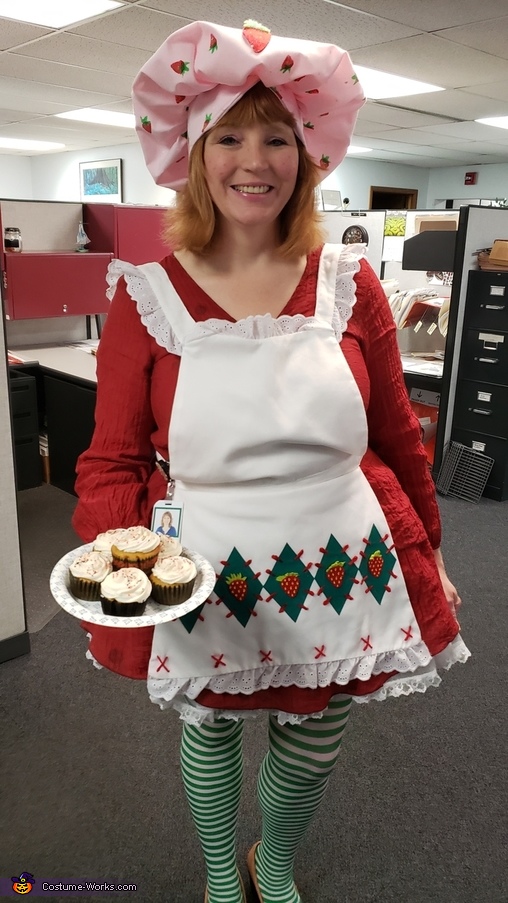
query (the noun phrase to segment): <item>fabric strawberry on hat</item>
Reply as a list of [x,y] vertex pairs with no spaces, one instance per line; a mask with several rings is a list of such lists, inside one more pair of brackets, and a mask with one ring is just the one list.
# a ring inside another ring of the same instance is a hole
[[267,27],[252,20],[247,20],[242,30],[202,21],[192,22],[170,35],[137,74],[133,87],[133,102],[138,135],[148,168],[157,184],[179,190],[187,181],[189,153],[199,137],[217,124],[222,116],[258,81],[275,90],[283,105],[294,115],[297,133],[320,169],[322,179],[342,161],[351,139],[358,111],[365,99],[347,52],[331,44],[274,36]]

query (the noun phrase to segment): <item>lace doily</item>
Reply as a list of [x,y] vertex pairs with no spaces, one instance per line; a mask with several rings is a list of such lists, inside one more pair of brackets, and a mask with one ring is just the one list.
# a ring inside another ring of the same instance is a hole
[[[170,353],[181,356],[181,345],[164,314],[156,297],[145,276],[134,265],[115,259],[110,264],[107,275],[107,297],[111,300],[114,294],[118,280],[123,276],[130,296],[135,302],[143,325],[158,344]],[[197,324],[198,334],[205,335],[220,333],[229,333],[247,339],[267,338],[278,335],[289,334],[313,328],[314,318],[301,315],[273,317],[269,314],[248,317],[235,322],[217,318],[212,318]],[[334,312],[332,322],[332,327],[339,342],[346,329],[356,298],[354,277],[360,268],[360,258],[365,255],[365,245],[345,245],[340,254],[337,269]]]

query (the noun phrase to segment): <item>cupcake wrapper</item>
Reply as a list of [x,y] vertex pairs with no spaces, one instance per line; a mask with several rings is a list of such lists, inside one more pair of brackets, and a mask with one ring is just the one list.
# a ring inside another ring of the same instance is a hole
[[101,605],[103,613],[107,615],[111,615],[121,617],[132,617],[142,615],[146,607],[146,600],[144,601],[131,603],[119,602],[116,600],[111,600],[104,597],[100,597]]
[[113,554],[112,561],[113,570],[118,570],[124,568],[136,568],[148,574],[150,573],[157,560],[158,552],[157,552],[148,558],[130,558],[128,559],[117,557]]
[[100,583],[94,581],[76,577],[71,573],[69,573],[69,586],[71,594],[80,600],[89,601],[98,601],[100,598]]
[[152,589],[151,596],[154,601],[162,605],[174,605],[179,604],[187,600],[193,593],[195,580],[192,580],[187,583],[181,584],[163,585],[158,583],[152,582]]

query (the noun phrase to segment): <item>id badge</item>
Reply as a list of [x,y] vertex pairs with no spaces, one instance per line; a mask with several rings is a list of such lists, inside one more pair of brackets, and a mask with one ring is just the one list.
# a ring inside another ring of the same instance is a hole
[[162,499],[155,502],[152,513],[151,526],[152,531],[159,535],[165,535],[169,537],[176,538],[181,542],[183,515],[183,505],[176,504],[173,500],[174,484],[170,479],[168,486],[168,491],[165,499]]

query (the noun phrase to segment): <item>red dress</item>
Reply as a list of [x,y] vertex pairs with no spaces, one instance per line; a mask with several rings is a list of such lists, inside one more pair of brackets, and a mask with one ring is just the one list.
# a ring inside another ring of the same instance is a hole
[[[390,528],[422,637],[433,656],[442,651],[458,634],[458,625],[447,604],[431,550],[440,546],[441,533],[438,507],[417,420],[412,411],[403,379],[394,321],[383,290],[365,259],[355,279],[358,297],[341,346],[362,395],[367,413],[370,446],[360,465],[380,503]],[[150,523],[152,504],[165,495],[165,481],[154,465],[155,451],[168,460],[168,429],[181,358],[166,351],[149,335],[121,279],[114,296],[98,350],[97,361],[98,383],[95,432],[90,447],[78,460],[76,489],[79,499],[72,522],[83,542],[91,542],[99,532],[122,526]],[[196,701],[215,708],[255,709],[266,708],[305,714],[325,708],[331,696],[339,692],[362,696],[378,690],[391,675],[379,674],[366,681],[353,680],[345,686],[308,689],[293,687],[272,688],[243,696],[202,692]],[[92,636],[89,650],[101,665],[124,676],[146,680],[153,633],[152,627],[127,630],[86,625]],[[214,318],[233,320],[187,274],[173,255],[161,262],[193,318],[198,321]],[[302,279],[282,313],[286,315],[313,315],[320,250],[311,253]]]

